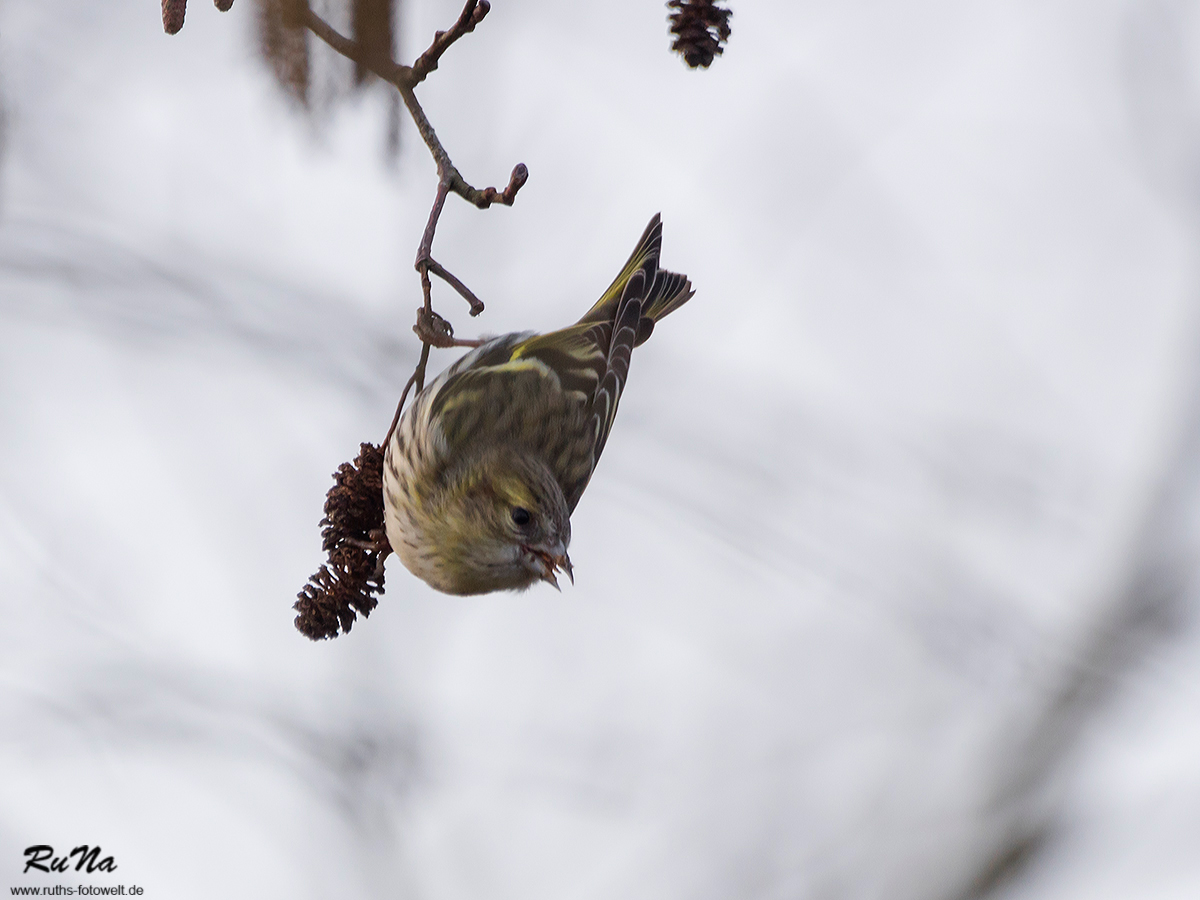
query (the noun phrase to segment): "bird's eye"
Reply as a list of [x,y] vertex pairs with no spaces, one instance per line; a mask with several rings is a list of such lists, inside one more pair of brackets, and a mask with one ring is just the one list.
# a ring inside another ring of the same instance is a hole
[[520,507],[514,507],[511,512],[512,521],[519,526],[524,526],[529,524],[531,520],[531,514],[527,509]]

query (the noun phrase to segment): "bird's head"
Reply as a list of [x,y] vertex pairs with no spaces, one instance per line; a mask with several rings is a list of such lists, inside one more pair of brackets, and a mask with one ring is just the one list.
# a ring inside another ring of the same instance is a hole
[[490,449],[457,467],[460,476],[451,478],[440,511],[441,528],[431,529],[429,545],[438,556],[444,583],[436,586],[451,593],[474,594],[506,589],[522,589],[543,580],[558,588],[557,572],[564,571],[573,582],[572,568],[567,552],[571,535],[568,508],[560,485],[542,460],[511,448]]

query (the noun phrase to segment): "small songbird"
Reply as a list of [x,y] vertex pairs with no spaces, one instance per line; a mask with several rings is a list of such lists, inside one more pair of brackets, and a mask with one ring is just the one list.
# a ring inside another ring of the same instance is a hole
[[387,444],[382,477],[387,539],[406,567],[437,590],[453,594],[477,594],[506,589],[523,589],[542,579],[558,588],[556,573],[561,569],[574,581],[567,550],[571,539],[570,517],[586,487],[607,440],[627,377],[632,350],[649,337],[657,321],[683,305],[693,294],[688,278],[658,268],[662,226],[655,214],[626,265],[597,303],[575,325],[544,335],[521,331],[489,339],[457,361],[421,391],[405,412]]

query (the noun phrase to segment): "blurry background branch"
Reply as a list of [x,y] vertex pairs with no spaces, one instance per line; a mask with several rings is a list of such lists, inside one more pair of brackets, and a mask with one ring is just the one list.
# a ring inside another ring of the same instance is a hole
[[[1045,854],[1061,827],[1060,792],[1073,760],[1100,714],[1118,698],[1136,672],[1171,640],[1195,627],[1200,586],[1200,364],[1193,334],[1184,417],[1132,541],[1130,555],[1110,595],[1097,604],[1098,611],[1073,648],[1071,660],[1027,722],[1016,734],[991,790],[999,827],[991,856],[985,857],[976,877],[964,890],[950,893],[951,900],[983,900],[998,896]],[[1141,4],[1130,14],[1126,39],[1125,101],[1139,137],[1138,158],[1144,179],[1198,227],[1196,200],[1177,186],[1200,184],[1200,106],[1181,36],[1188,31],[1188,8],[1171,0]]]

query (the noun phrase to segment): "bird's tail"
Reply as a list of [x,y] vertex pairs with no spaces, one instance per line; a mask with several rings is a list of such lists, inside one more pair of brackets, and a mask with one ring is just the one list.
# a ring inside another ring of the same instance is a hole
[[642,344],[652,333],[655,322],[682,306],[694,293],[686,276],[657,268],[661,249],[662,229],[660,214],[655,214],[623,269],[593,307],[579,320],[579,324],[604,322],[609,324],[615,320],[625,288],[633,274],[644,269],[650,286],[641,304],[642,311],[634,346]]

